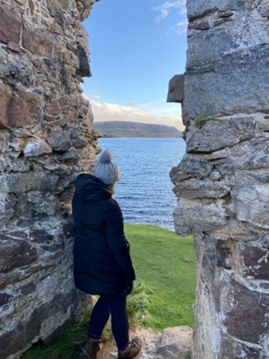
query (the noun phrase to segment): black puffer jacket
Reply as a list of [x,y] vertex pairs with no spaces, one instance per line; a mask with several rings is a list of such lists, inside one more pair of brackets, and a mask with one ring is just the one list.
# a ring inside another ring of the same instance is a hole
[[130,255],[130,246],[124,235],[123,219],[121,210],[118,204],[113,198],[106,185],[98,178],[89,174],[80,174],[75,181],[76,191],[73,198],[73,215],[75,227],[75,238],[73,251],[74,259],[74,275],[75,285],[80,289],[90,294],[114,294],[130,286],[135,277],[134,271]]

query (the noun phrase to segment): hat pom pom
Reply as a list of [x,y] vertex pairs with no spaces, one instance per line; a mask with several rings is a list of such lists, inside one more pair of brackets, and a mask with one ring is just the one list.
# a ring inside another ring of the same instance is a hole
[[112,153],[107,149],[103,151],[99,158],[99,163],[103,163],[108,164],[106,163],[111,163],[113,159]]

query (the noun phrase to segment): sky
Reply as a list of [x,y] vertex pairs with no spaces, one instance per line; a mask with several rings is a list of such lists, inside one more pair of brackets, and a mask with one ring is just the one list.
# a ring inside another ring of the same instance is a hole
[[176,74],[181,74],[185,72],[186,54],[187,45],[186,34],[187,21],[186,16],[185,0],[100,0],[94,5],[91,15],[83,22],[89,35],[90,63],[92,77],[84,78],[83,91],[84,96],[90,100],[95,122],[106,121],[129,121],[162,124],[176,127],[181,130],[185,129],[181,121],[181,105],[177,103],[167,103],[168,84],[170,79]]

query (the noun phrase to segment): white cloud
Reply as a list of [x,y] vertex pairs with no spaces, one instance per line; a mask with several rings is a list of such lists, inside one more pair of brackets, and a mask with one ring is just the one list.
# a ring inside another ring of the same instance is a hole
[[[184,130],[184,126],[182,123],[181,115],[180,117],[170,113],[175,113],[175,106],[169,113],[169,109],[165,114],[164,111],[160,111],[159,114],[155,114],[148,110],[144,108],[139,107],[132,105],[128,105],[124,106],[122,105],[105,103],[85,96],[90,102],[92,110],[94,117],[94,122],[109,121],[127,121],[144,123],[155,124],[159,124],[176,127],[180,130]],[[177,105],[178,112],[180,115],[180,104]],[[174,106],[171,104],[171,108]]]
[[93,97],[97,99],[97,100],[101,98],[100,97],[99,95],[93,95]]
[[186,14],[186,4],[185,0],[177,0],[175,1],[167,1],[162,4],[161,5],[152,7],[153,10],[158,12],[159,14],[155,19],[156,22],[158,22],[168,17],[172,10],[178,9],[180,14]]

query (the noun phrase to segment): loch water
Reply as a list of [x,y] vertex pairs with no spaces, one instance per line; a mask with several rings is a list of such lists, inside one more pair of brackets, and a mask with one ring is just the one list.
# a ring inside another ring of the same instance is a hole
[[173,212],[177,203],[169,173],[173,166],[177,166],[185,152],[186,145],[182,138],[99,138],[99,144],[102,149],[110,149],[113,155],[115,161],[119,167],[121,172],[121,179],[116,185],[116,193],[114,197],[120,205],[123,213],[125,223],[148,224],[157,225],[170,230],[174,231]]

